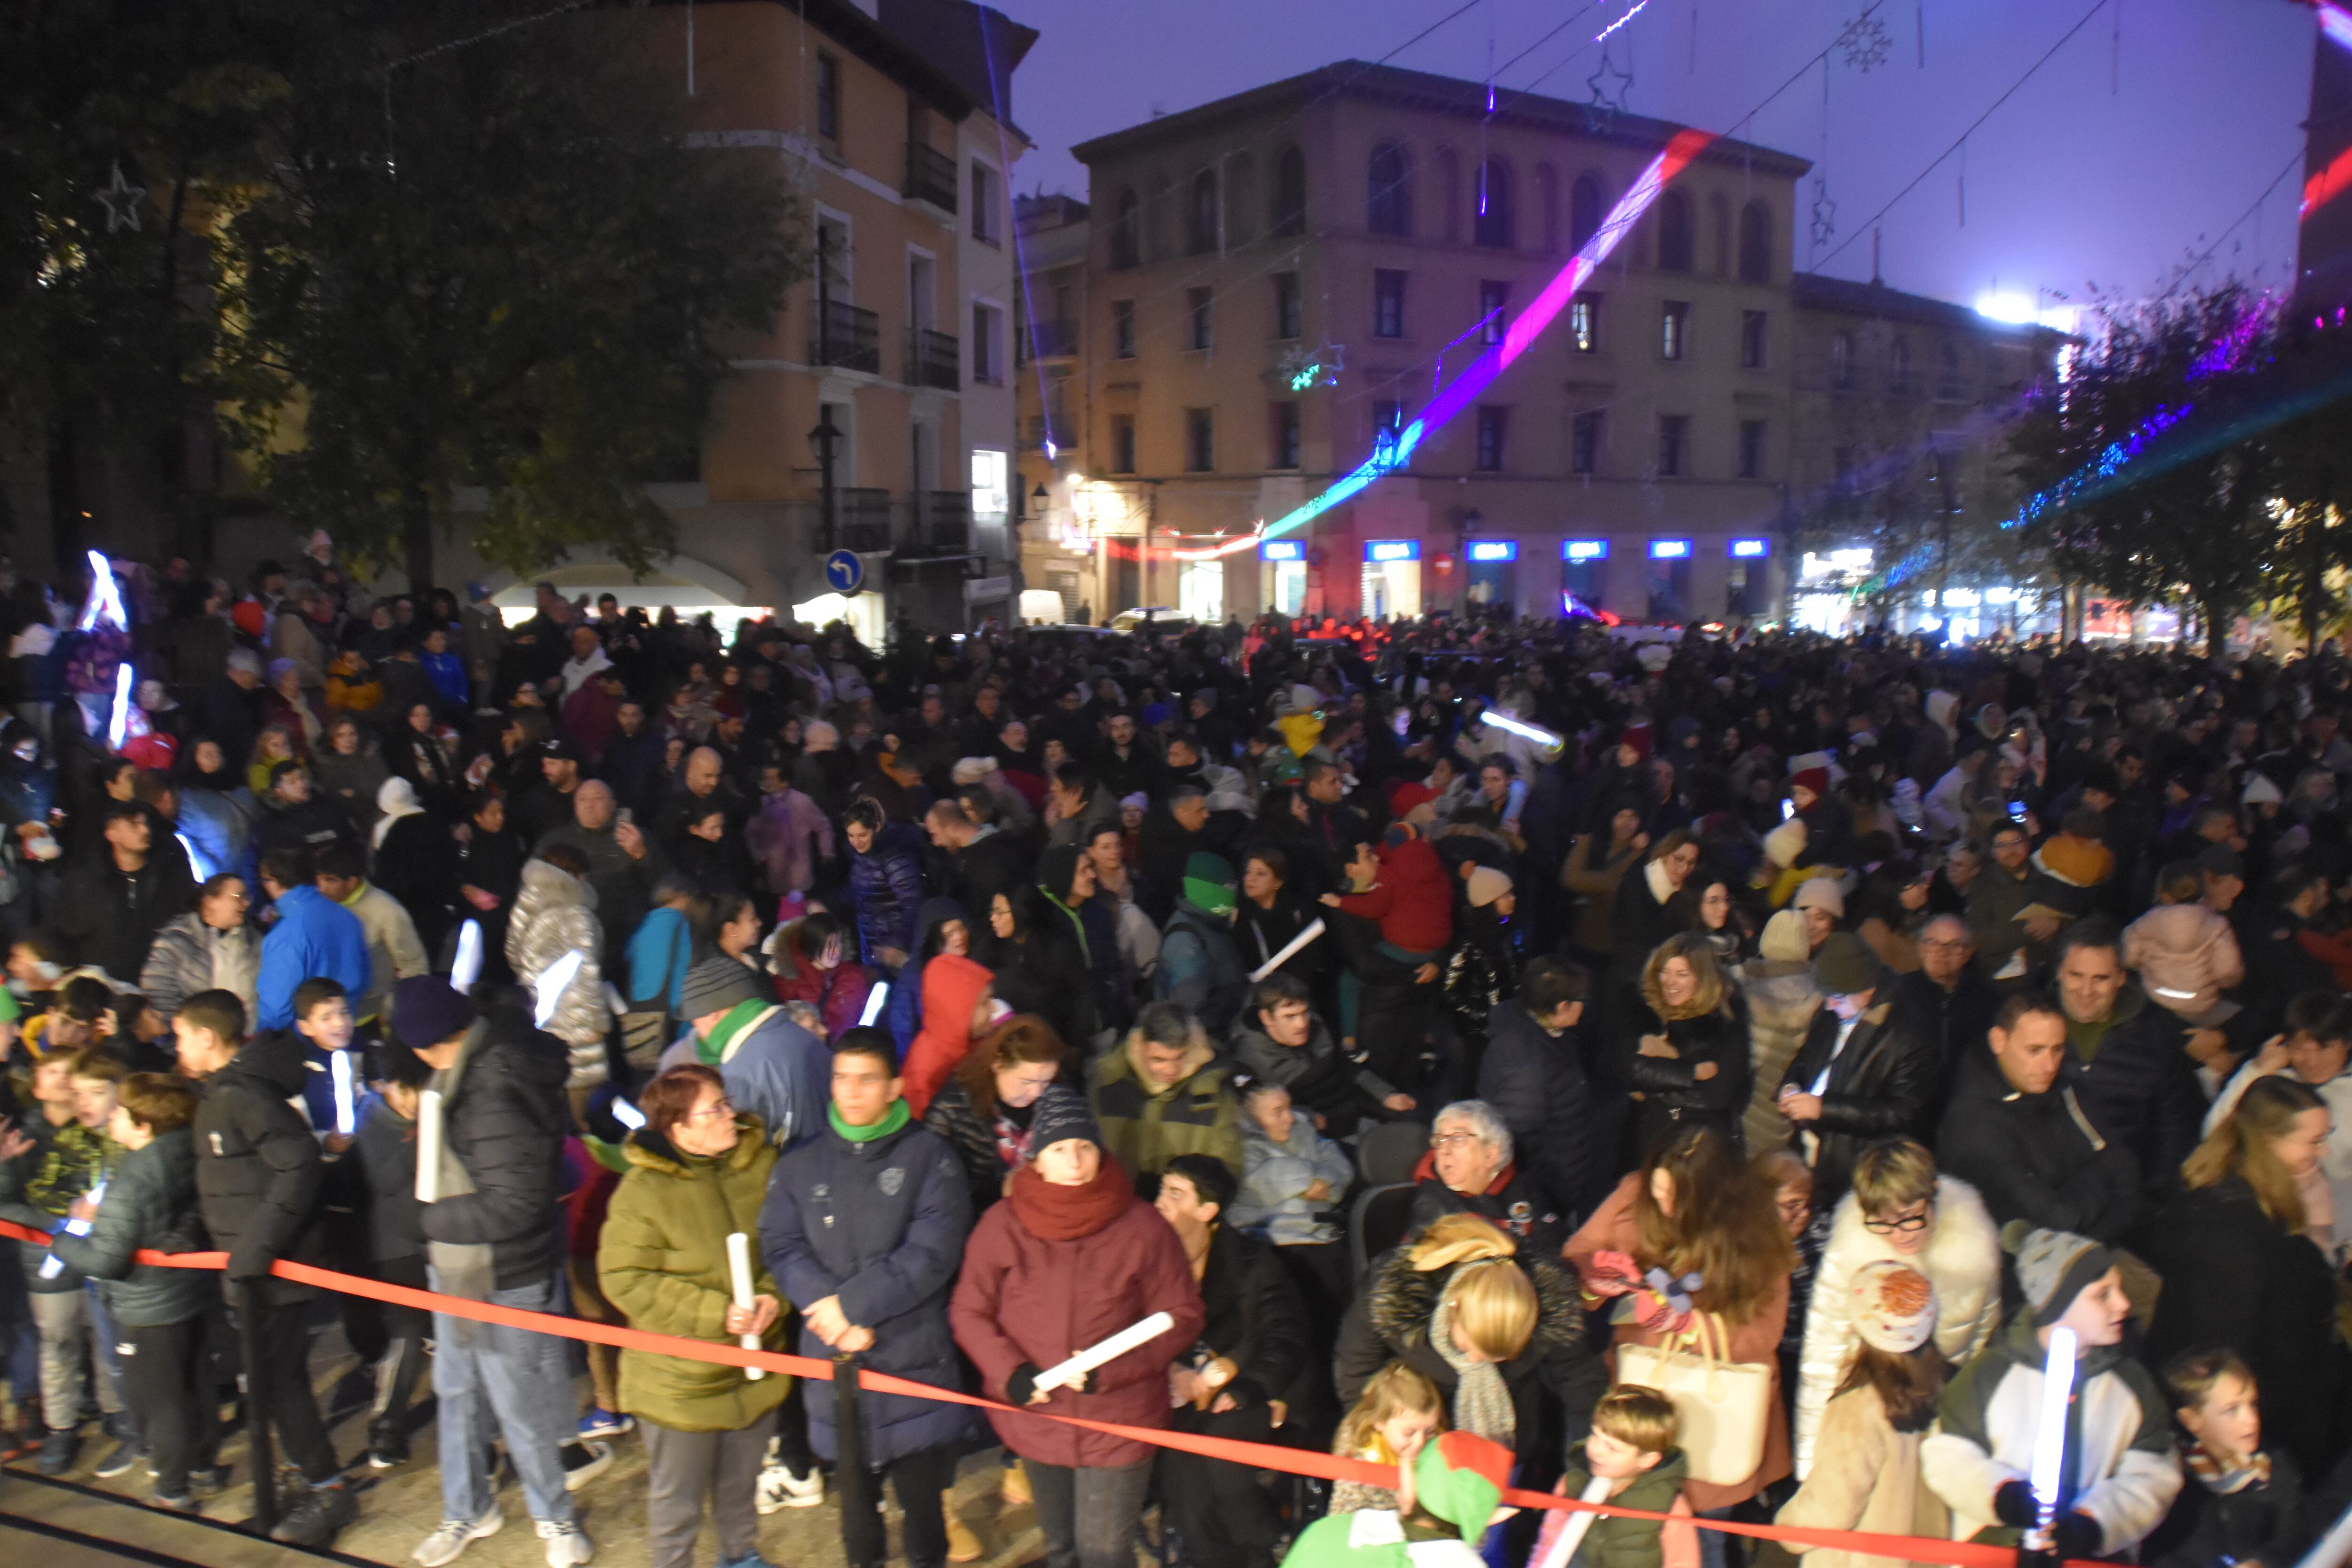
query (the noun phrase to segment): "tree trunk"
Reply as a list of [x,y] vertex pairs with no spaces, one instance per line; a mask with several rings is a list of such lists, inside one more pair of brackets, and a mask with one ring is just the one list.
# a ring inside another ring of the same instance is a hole
[[423,595],[434,583],[435,538],[430,498],[421,487],[412,486],[404,492],[402,505],[403,545],[410,594]]
[[48,421],[47,474],[50,502],[52,567],[60,577],[70,576],[70,563],[79,561],[85,532],[81,506],[79,426],[71,415],[58,412]]
[[2206,619],[2207,658],[2219,660],[2226,658],[2228,632],[2233,618],[2218,602],[2201,598],[2200,602]]

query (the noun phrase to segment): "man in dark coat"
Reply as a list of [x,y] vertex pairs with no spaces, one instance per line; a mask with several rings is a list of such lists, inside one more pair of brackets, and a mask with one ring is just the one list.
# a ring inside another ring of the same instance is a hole
[[1366,1068],[1349,1060],[1339,1049],[1326,1023],[1313,1012],[1311,990],[1306,983],[1286,969],[1276,971],[1253,986],[1242,1017],[1228,1039],[1227,1048],[1243,1071],[1254,1079],[1281,1085],[1290,1093],[1296,1106],[1335,1137],[1349,1135],[1362,1118],[1410,1115],[1416,1102]]
[[[847,1029],[834,1048],[829,1127],[779,1159],[761,1218],[761,1235],[771,1272],[802,1314],[802,1353],[821,1358],[854,1352],[867,1370],[953,1389],[961,1386],[960,1368],[947,1313],[971,1216],[970,1195],[955,1152],[944,1139],[909,1116],[890,1036],[877,1027]],[[912,1563],[943,1563],[948,1541],[940,1494],[952,1489],[958,1455],[971,1434],[968,1412],[960,1405],[868,1390],[861,1395],[866,1463],[876,1474],[868,1514],[843,1516],[844,1546],[850,1563],[880,1563],[885,1553],[878,1479],[887,1476],[903,1510],[906,1556]],[[821,1458],[838,1458],[830,1396],[808,1402],[810,1441]]]
[[1974,946],[1966,921],[1957,915],[1940,915],[1929,921],[1917,935],[1920,970],[1895,980],[1890,990],[1895,1016],[1908,1027],[1926,1034],[1935,1045],[1943,1077],[1937,1089],[1936,1110],[1939,1111],[1960,1071],[1990,1066],[1985,1037],[2002,997],[1973,963]]
[[2161,1202],[2179,1186],[2179,1164],[2200,1142],[2205,1102],[2188,1048],[2189,1028],[2174,1014],[2151,1003],[2140,988],[2126,982],[2120,933],[2103,917],[2074,922],[2056,943],[2054,983],[2069,1023],[2065,1078],[2095,1127],[2132,1152],[2151,1203]]
[[1597,1136],[1591,1093],[1573,1032],[1585,1008],[1588,977],[1580,966],[1539,959],[1528,965],[1517,997],[1497,1005],[1488,1016],[1488,1039],[1478,1074],[1477,1095],[1498,1114],[1527,1158],[1528,1172],[1548,1195],[1552,1208],[1563,1215],[1585,1215],[1599,1195],[1595,1189],[1607,1174],[1612,1142]]
[[[1173,1429],[1205,1436],[1263,1443],[1273,1441],[1277,1415],[1312,1429],[1322,1412],[1301,1406],[1323,1383],[1321,1359],[1311,1355],[1304,1306],[1296,1286],[1271,1245],[1218,1222],[1238,1190],[1235,1176],[1213,1156],[1177,1156],[1163,1173],[1155,1205],[1178,1236],[1199,1279],[1206,1321],[1191,1353],[1171,1368]],[[1161,1497],[1190,1562],[1270,1568],[1282,1518],[1267,1491],[1246,1467],[1170,1448],[1159,1459]]]
[[154,844],[148,808],[133,800],[110,803],[103,816],[104,849],[67,875],[53,916],[58,930],[79,943],[79,956],[124,984],[136,984],[157,932],[166,922],[194,906],[194,889],[184,855],[174,844],[166,855]]
[[1814,1201],[1817,1210],[1832,1207],[1849,1185],[1854,1162],[1871,1142],[1921,1134],[1942,1074],[1932,1037],[1895,1013],[1893,1002],[1876,1000],[1887,978],[1875,955],[1853,932],[1832,932],[1815,955],[1815,971],[1824,998],[1778,1089],[1777,1107],[1796,1127],[1815,1171]]
[[280,1258],[315,1264],[325,1261],[320,1228],[323,1158],[318,1139],[289,1100],[301,1092],[307,1073],[299,1037],[288,1031],[247,1038],[244,1003],[232,992],[211,989],[188,997],[173,1020],[179,1069],[200,1087],[193,1122],[198,1210],[214,1244],[229,1254],[226,1274],[232,1299],[257,1302],[261,1317],[254,1340],[270,1359],[247,1373],[257,1376],[281,1451],[299,1469],[308,1490],[283,1511],[273,1539],[322,1546],[357,1514],[310,1383],[308,1326],[315,1289],[270,1276]]
[[1527,1255],[1556,1258],[1573,1229],[1566,1215],[1553,1205],[1546,1190],[1514,1161],[1515,1141],[1492,1106],[1477,1100],[1451,1103],[1438,1111],[1432,1128],[1432,1149],[1414,1168],[1415,1188],[1405,1235],[1415,1237],[1445,1214],[1469,1213],[1487,1220],[1513,1237]]

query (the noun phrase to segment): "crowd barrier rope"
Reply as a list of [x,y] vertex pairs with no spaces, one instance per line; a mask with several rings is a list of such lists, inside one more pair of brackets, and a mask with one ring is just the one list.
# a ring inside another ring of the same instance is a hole
[[[831,1382],[835,1376],[835,1362],[697,1340],[478,1301],[360,1277],[289,1260],[278,1260],[270,1273],[290,1282],[405,1307],[623,1349]],[[1292,1475],[1387,1486],[1395,1480],[1393,1468],[1309,1449],[1104,1422],[1040,1409],[1020,1409],[957,1390],[860,1368],[854,1372],[860,1388],[1055,1422],[1152,1446]],[[1801,1528],[1675,1515],[1697,1528],[1785,1543],[1795,1550],[1831,1549],[1950,1568],[2017,1568],[2021,1554],[2013,1547],[1873,1532]],[[1521,1509],[1551,1509],[1664,1521],[1666,1514],[1508,1488],[1502,1500]],[[170,1254],[142,1248],[135,1260],[152,1266],[226,1271],[229,1254],[220,1251]],[[0,1235],[40,1246],[48,1242],[47,1233],[0,1219]],[[2066,1568],[2101,1568],[2085,1561]]]

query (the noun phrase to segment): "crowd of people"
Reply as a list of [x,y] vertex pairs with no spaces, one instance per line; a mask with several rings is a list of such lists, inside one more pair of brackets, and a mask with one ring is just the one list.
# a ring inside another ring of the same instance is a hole
[[[707,1517],[727,1568],[759,1565],[761,1515],[837,1500],[847,1561],[884,1563],[886,1491],[914,1568],[981,1556],[955,1489],[977,1455],[1008,1505],[1034,1510],[1051,1568],[1129,1568],[1147,1535],[1171,1566],[1521,1562],[1555,1546],[1585,1568],[1731,1568],[1762,1550],[1722,1521],[2009,1542],[2033,1530],[2064,1557],[2286,1568],[2352,1498],[2352,1381],[2344,1268],[2352,1233],[2351,663],[1781,635],[1625,639],[1588,620],[997,628],[865,645],[844,626],[688,623],[556,594],[511,626],[479,590],[369,597],[320,552],[231,586],[176,562],[13,589],[0,840],[0,1216],[27,1229],[0,1259],[7,1457],[49,1475],[149,1476],[156,1507],[196,1512],[225,1488],[228,1400],[275,1435],[282,1541],[323,1545],[364,1509],[358,1477],[408,1466],[428,1377],[443,1519],[412,1555],[437,1568],[503,1526],[509,1482],[556,1568],[590,1561],[589,1510],[643,1507],[656,1568],[687,1568]],[[328,1291],[271,1272],[278,1262],[719,1345],[780,1349],[993,1403],[856,1390]],[[1336,1453],[1378,1468],[1333,1487],[1061,1418]],[[2079,1354],[2054,1496],[2033,1490],[2046,1355],[2063,1328]],[[1650,1519],[1499,1509],[1509,1486],[1619,1503]],[[643,1445],[646,1497],[599,1496],[616,1444]],[[315,1380],[313,1334],[337,1323],[357,1366]],[[224,1276],[142,1262],[141,1249],[225,1251]],[[1871,1552],[1796,1545],[1825,1568],[1869,1568]],[[338,1446],[344,1406],[365,1405],[364,1447]]]

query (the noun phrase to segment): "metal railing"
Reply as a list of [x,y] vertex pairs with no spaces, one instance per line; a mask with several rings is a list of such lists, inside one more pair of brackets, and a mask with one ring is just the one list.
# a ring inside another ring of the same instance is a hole
[[921,536],[927,547],[936,554],[969,552],[971,529],[971,500],[967,491],[919,491],[918,501],[921,515]]
[[878,313],[838,300],[829,300],[816,311],[812,329],[810,354],[812,363],[879,374],[880,368]]
[[910,384],[949,391],[960,390],[961,378],[960,340],[955,336],[919,327],[909,333],[906,381]]
[[954,158],[921,142],[910,142],[908,146],[908,170],[901,194],[908,198],[922,200],[951,215],[958,210],[957,164]]
[[882,552],[893,549],[890,496],[887,489],[872,488],[842,488],[835,491],[838,547],[860,552]]

